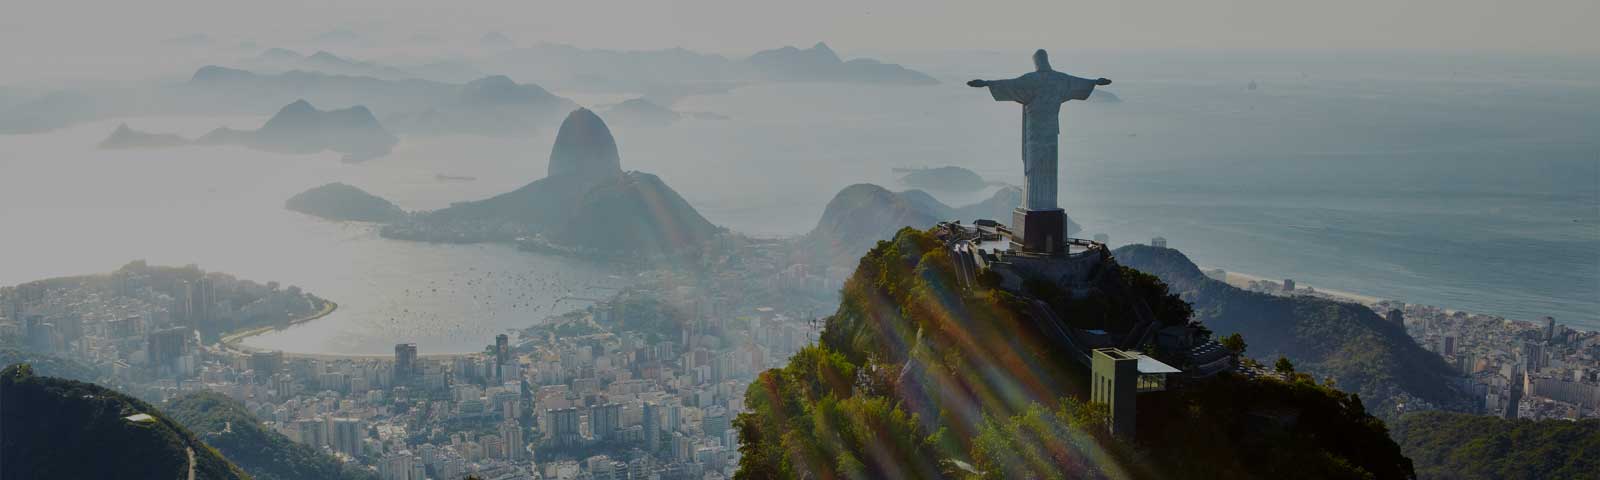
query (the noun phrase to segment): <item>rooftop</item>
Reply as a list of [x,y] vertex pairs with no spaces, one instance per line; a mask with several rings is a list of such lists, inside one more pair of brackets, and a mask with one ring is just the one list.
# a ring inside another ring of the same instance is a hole
[[1140,354],[1134,353],[1137,358],[1137,369],[1140,374],[1162,374],[1181,373],[1181,370],[1166,364],[1154,358]]

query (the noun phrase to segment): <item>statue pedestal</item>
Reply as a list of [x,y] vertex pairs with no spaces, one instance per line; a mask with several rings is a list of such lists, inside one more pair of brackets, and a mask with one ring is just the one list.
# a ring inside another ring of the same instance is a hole
[[1038,210],[1028,210],[1018,208],[1013,211],[1012,232],[1012,248],[1023,253],[1058,256],[1067,254],[1065,238],[1066,215],[1062,209]]

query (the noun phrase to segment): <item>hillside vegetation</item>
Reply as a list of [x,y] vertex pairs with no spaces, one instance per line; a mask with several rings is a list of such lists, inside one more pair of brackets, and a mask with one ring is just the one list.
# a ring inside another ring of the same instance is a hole
[[[943,244],[926,232],[905,228],[870,251],[846,283],[838,310],[828,318],[819,343],[799,351],[784,368],[765,371],[746,391],[746,411],[735,422],[741,438],[740,478],[1409,478],[1413,472],[1379,420],[1367,414],[1359,398],[1312,382],[1307,375],[1285,381],[1224,376],[1174,391],[1141,395],[1137,442],[1107,434],[1105,407],[1085,403],[1087,372],[1059,345],[1051,345],[1027,313],[1029,300],[995,288],[956,289],[952,260]],[[1167,287],[1147,275],[1115,275],[1124,282],[1155,282],[1115,290],[1131,296],[1108,304],[1163,304]],[[1050,294],[1037,285],[1032,294]]]
[[1379,415],[1389,419],[1396,405],[1414,397],[1445,408],[1469,408],[1466,397],[1451,387],[1450,380],[1456,373],[1437,355],[1416,344],[1401,326],[1388,322],[1365,306],[1305,296],[1287,297],[1246,291],[1206,276],[1178,250],[1131,244],[1113,251],[1122,264],[1156,275],[1193,306],[1195,318],[1219,334],[1241,333],[1248,341],[1250,355],[1262,358],[1289,357],[1303,372],[1334,378],[1339,388],[1360,394]]
[[183,396],[169,402],[164,409],[170,416],[194,432],[232,461],[259,480],[375,480],[377,475],[361,467],[342,464],[336,458],[315,448],[294,442],[284,436],[261,425],[261,421],[249,413],[245,406],[223,395],[213,392],[200,392]]
[[[251,478],[179,424],[145,402],[93,384],[35,375],[29,364],[8,366],[0,375],[0,416],[5,430],[0,435],[1,479],[105,479],[118,478],[187,479],[191,468],[195,479],[246,479]],[[133,422],[124,417],[147,413],[151,419]]]
[[1494,417],[1441,412],[1424,412],[1404,416],[1396,425],[1395,436],[1406,454],[1414,460],[1421,479],[1593,479],[1600,474],[1600,459],[1593,454],[1600,451],[1600,419],[1588,419],[1579,421],[1553,420],[1510,420]]

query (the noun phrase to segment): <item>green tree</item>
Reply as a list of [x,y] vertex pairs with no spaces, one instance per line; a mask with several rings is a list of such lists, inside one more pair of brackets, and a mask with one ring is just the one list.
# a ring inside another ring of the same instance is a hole
[[1600,448],[1600,419],[1554,420],[1503,419],[1489,416],[1442,412],[1422,412],[1405,415],[1396,425],[1395,436],[1406,455],[1415,460],[1418,475],[1425,480],[1494,478],[1517,479],[1544,479],[1593,478],[1600,469],[1600,456],[1594,455]]
[[1277,373],[1288,376],[1295,373],[1295,368],[1292,362],[1286,356],[1280,356],[1274,364],[1274,368]]
[[1240,333],[1234,333],[1222,338],[1219,343],[1223,346],[1237,355],[1241,355],[1246,352],[1247,344]]
[[338,459],[315,448],[297,443],[269,428],[264,427],[260,419],[251,414],[246,406],[224,395],[207,390],[185,395],[172,400],[163,409],[171,416],[258,480],[371,480],[376,476],[357,465],[341,463]]

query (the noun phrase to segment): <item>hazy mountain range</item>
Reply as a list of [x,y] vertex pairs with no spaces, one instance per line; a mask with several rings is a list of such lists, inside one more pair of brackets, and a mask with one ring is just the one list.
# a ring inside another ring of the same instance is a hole
[[[41,132],[91,120],[138,115],[255,113],[300,99],[323,105],[364,105],[405,133],[524,133],[527,125],[553,124],[576,104],[553,95],[540,86],[580,92],[629,93],[665,106],[686,95],[720,93],[742,85],[776,82],[826,82],[909,85],[937,84],[931,76],[897,65],[870,59],[843,59],[824,43],[805,49],[790,47],[767,50],[739,59],[684,50],[618,51],[549,44],[506,50],[484,59],[437,58],[419,65],[401,67],[343,57],[324,50],[307,55],[276,47],[239,61],[239,68],[210,64],[197,69],[187,82],[133,87],[62,89],[25,92],[20,90],[0,91],[0,133]],[[516,87],[541,92],[542,102],[489,110],[469,99],[477,83],[485,83],[502,93],[512,77],[527,82]],[[353,42],[360,37],[334,33],[337,43]],[[479,72],[504,72],[500,75],[485,75]]]
[[388,80],[419,79],[449,83],[460,83],[487,76],[487,74],[473,65],[470,61],[459,57],[441,57],[422,60],[412,60],[401,63],[388,63],[343,56],[324,50],[318,50],[310,54],[283,48],[269,48],[251,56],[246,56],[237,60],[237,67],[260,73],[280,73],[297,70],[335,75],[367,76]]
[[192,141],[178,135],[140,132],[123,123],[99,144],[100,148],[108,149],[173,147],[188,145],[237,145],[270,152],[296,154],[308,154],[329,150],[345,154],[344,160],[348,162],[362,161],[387,154],[399,139],[383,127],[366,107],[359,105],[337,110],[319,110],[304,100],[297,100],[279,109],[259,130],[239,130],[227,127],[220,127]]
[[175,134],[149,133],[135,130],[129,127],[126,123],[122,123],[105,139],[99,143],[99,148],[106,149],[151,148],[161,148],[188,145],[192,141]]
[[303,154],[330,150],[345,154],[345,161],[360,161],[387,154],[398,141],[397,137],[387,131],[366,107],[360,105],[336,110],[318,110],[305,100],[297,100],[281,109],[258,130],[235,130],[223,126],[195,140],[198,145],[241,145],[265,151]]
[[915,85],[929,85],[939,83],[933,77],[898,65],[865,58],[844,60],[825,44],[819,42],[810,48],[801,49],[790,46],[758,52],[747,58],[734,58],[677,48],[657,50],[629,51],[579,48],[571,45],[547,43],[505,51],[483,62],[497,70],[549,86],[566,90],[601,92],[638,92],[658,101],[668,102],[683,95],[724,91],[740,85],[768,82],[828,82]]

